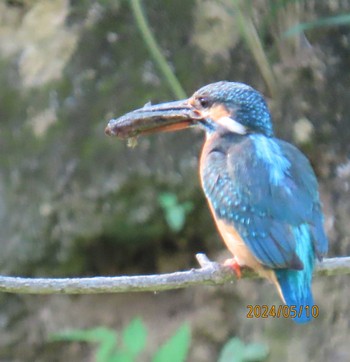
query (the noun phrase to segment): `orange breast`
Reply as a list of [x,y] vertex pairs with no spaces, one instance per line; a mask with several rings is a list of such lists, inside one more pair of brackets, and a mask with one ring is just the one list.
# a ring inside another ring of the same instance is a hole
[[271,281],[275,285],[282,300],[285,302],[282,293],[279,283],[273,270],[265,267],[259,261],[252,253],[247,246],[233,225],[228,223],[223,220],[217,218],[211,204],[209,203],[210,208],[218,229],[222,237],[225,244],[234,257],[237,262],[240,266],[246,266],[252,269],[256,272],[261,276]]
[[240,266],[247,266],[253,269],[258,272],[262,268],[261,264],[257,259],[251,252],[237,231],[234,226],[229,224],[223,220],[215,218],[216,224],[219,231],[226,245],[229,250],[234,256],[236,260]]

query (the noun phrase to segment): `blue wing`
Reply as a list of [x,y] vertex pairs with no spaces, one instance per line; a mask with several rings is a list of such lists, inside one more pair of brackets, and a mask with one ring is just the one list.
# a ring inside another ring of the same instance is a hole
[[307,159],[297,148],[283,141],[273,138],[268,138],[262,135],[252,135],[238,140],[234,136],[227,136],[233,139],[222,140],[207,155],[206,165],[202,173],[202,181],[206,195],[212,204],[216,217],[232,223],[254,255],[267,267],[278,268],[303,269],[303,261],[296,249],[302,241],[297,239],[295,229],[307,224],[314,252],[319,259],[327,252],[328,243],[323,228],[323,218],[319,198],[317,181],[313,171]]

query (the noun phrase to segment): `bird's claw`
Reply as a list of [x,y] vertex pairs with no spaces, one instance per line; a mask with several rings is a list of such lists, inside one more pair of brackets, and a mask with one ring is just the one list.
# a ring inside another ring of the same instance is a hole
[[236,275],[236,276],[239,280],[242,276],[241,267],[235,258],[229,258],[231,259],[226,259],[223,264],[225,267],[229,267],[232,271],[233,270]]

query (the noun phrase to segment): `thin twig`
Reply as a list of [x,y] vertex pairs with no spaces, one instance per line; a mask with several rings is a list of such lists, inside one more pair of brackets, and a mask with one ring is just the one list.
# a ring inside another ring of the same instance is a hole
[[138,27],[145,43],[152,57],[158,66],[166,81],[176,97],[180,99],[186,98],[186,94],[180,83],[173,72],[162,53],[160,48],[157,43],[150,29],[149,25],[145,16],[143,12],[140,0],[130,0],[130,4]]
[[[235,276],[230,269],[219,264],[211,261],[203,254],[197,254],[196,256],[201,266],[201,268],[186,271],[154,275],[123,276],[111,277],[57,278],[28,278],[5,276],[0,276],[0,292],[31,294],[84,294],[115,293],[136,292],[149,291],[154,292],[184,288],[197,285],[221,285],[227,282],[236,280]],[[325,259],[316,266],[315,274],[323,276],[350,274],[350,257]],[[256,278],[259,276],[247,269],[242,270],[242,278]]]
[[277,93],[277,82],[273,70],[267,57],[266,51],[265,51],[258,33],[254,24],[251,17],[245,13],[244,9],[245,9],[246,2],[239,0],[233,0],[233,4],[235,8],[236,14],[237,25],[240,32],[253,56],[253,57],[268,88],[271,96],[275,97]]

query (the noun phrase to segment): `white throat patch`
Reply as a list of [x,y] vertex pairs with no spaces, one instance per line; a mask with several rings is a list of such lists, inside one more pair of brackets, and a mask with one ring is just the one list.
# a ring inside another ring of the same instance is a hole
[[247,133],[247,128],[241,124],[230,117],[228,116],[224,116],[216,120],[216,124],[217,123],[226,128],[232,132],[238,134],[243,135]]

